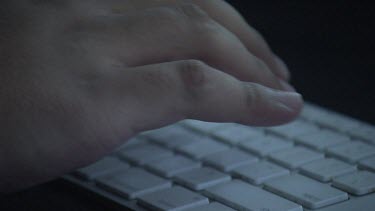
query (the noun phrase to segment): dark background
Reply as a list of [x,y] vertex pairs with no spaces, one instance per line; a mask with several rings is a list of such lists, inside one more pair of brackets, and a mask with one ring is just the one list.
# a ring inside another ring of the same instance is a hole
[[285,60],[292,72],[292,83],[296,86],[297,90],[303,94],[305,99],[326,107],[339,111],[374,124],[375,120],[375,76],[374,72],[375,64],[375,54],[374,50],[375,44],[375,12],[370,3],[358,3],[362,1],[341,1],[337,0],[323,1],[316,0],[262,1],[230,0],[233,5],[243,14],[250,24],[262,33],[274,51]]
[[[337,0],[325,1],[313,0],[307,1],[298,0],[282,1],[265,1],[229,0],[243,14],[250,24],[260,31],[268,41],[273,50],[287,62],[293,74],[293,83],[299,92],[303,94],[305,99],[326,107],[336,110],[366,121],[375,124],[375,82],[374,70],[375,66],[374,40],[375,36],[374,27],[375,14],[370,3],[365,4],[352,1],[341,1]],[[6,197],[0,198],[0,210],[88,210],[92,211],[107,210],[120,210],[99,199],[92,197],[89,193],[83,192],[71,187],[62,181],[58,180]]]

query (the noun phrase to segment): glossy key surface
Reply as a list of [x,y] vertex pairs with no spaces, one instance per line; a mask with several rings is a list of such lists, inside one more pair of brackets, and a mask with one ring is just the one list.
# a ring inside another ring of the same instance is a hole
[[204,194],[214,199],[235,209],[249,211],[256,210],[279,211],[302,211],[302,207],[299,205],[259,188],[238,180],[233,180],[233,181],[221,184],[205,190]]
[[331,187],[327,184],[320,183],[312,179],[296,174],[278,178],[267,182],[265,184],[266,189],[271,191],[288,199],[302,204],[305,207],[312,209],[314,209],[337,203],[348,199],[347,193]]
[[232,170],[240,166],[253,163],[258,161],[258,158],[250,154],[238,149],[229,149],[224,151],[223,151],[212,154],[207,156],[203,159],[205,164],[207,164],[219,169],[219,170],[227,172]]
[[164,177],[168,177],[169,178],[179,173],[201,167],[201,162],[195,161],[191,159],[184,156],[178,155],[177,156],[173,156],[162,159],[155,162],[151,162],[146,164],[146,168],[155,173]]
[[327,159],[323,159],[315,161],[312,162],[302,166],[300,169],[301,172],[306,175],[310,177],[318,180],[322,182],[327,182],[331,180],[333,178],[338,176],[356,171],[356,166],[352,165],[351,165],[342,161],[331,158]]
[[122,161],[117,158],[113,157],[106,157],[90,165],[83,168],[76,170],[76,174],[88,180],[92,180],[98,177],[115,171],[122,170],[126,169],[130,167],[126,162]]
[[210,138],[205,138],[207,139],[203,139],[198,142],[182,146],[177,148],[178,151],[191,157],[195,159],[199,159],[211,154],[216,153],[230,148],[226,145],[217,141],[215,141]]
[[163,190],[145,195],[144,195],[139,198],[139,204],[148,208],[152,210],[165,211],[178,211],[201,206],[209,203],[207,198],[199,194],[186,189],[179,186],[174,186],[174,187]]
[[293,147],[295,148],[288,149],[281,151],[273,153],[270,156],[271,159],[281,165],[291,169],[295,169],[307,163],[324,158],[324,154],[316,152],[306,148],[300,147]]
[[271,153],[294,147],[292,142],[285,141],[282,139],[278,137],[274,136],[266,136],[264,137],[260,137],[252,141],[246,141],[239,143],[240,148],[260,156],[265,156],[270,154]]
[[350,137],[346,135],[335,132],[328,130],[322,130],[318,133],[309,134],[305,135],[302,135],[296,138],[296,142],[320,151],[327,149],[329,147],[341,144],[350,141]]
[[241,166],[233,170],[234,175],[241,178],[242,179],[256,185],[262,184],[264,182],[268,180],[282,176],[290,174],[289,170],[286,169],[273,163],[266,161],[262,161],[260,162],[254,163],[249,165]]
[[107,175],[102,177],[97,178],[96,183],[97,181],[98,186],[113,193],[123,196],[130,199],[133,199],[141,195],[170,187],[173,184],[169,181],[157,176],[150,173],[142,169],[138,168],[129,168],[131,169],[124,170],[111,175]]
[[339,177],[338,177],[333,180],[333,186],[334,186],[355,195],[361,195],[369,193],[375,191],[375,174],[370,172],[364,171],[359,171],[361,172],[357,172]]
[[343,160],[351,163],[355,163],[362,159],[375,155],[375,146],[370,145],[359,141],[353,141],[337,146],[328,148],[327,151],[329,155],[336,157]]
[[201,190],[215,185],[221,183],[231,180],[231,176],[227,174],[223,173],[211,168],[205,167],[201,168],[199,168],[189,171],[178,174],[174,176],[175,181],[188,187],[195,190]]
[[216,131],[212,132],[212,136],[224,142],[225,143],[236,146],[239,142],[244,141],[251,141],[255,140],[259,137],[260,137],[264,136],[264,132],[259,129],[249,128],[251,127],[235,124],[228,126]]

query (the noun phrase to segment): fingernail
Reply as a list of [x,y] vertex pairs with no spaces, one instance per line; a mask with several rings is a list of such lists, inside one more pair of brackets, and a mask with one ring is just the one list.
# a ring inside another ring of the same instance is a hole
[[275,91],[273,95],[273,99],[279,103],[279,106],[281,106],[285,108],[291,112],[298,112],[301,110],[303,103],[303,99],[301,94],[295,92],[291,92]]
[[279,82],[281,86],[284,91],[292,92],[296,92],[296,89],[291,85],[283,80],[279,80]]
[[284,77],[285,80],[290,80],[290,73],[289,69],[283,60],[279,57],[275,55],[274,57],[275,59],[276,65],[277,63],[278,68],[281,72]]

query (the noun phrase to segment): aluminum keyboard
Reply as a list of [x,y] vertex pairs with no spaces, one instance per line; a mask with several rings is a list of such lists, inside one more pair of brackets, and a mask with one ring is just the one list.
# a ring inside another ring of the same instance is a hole
[[287,211],[315,210],[324,211],[375,210],[375,127],[352,118],[307,103],[299,118],[293,122],[285,125],[266,128],[249,127],[233,123],[211,123],[192,120],[185,120],[170,126],[140,134],[108,156],[91,165],[77,170],[72,174],[64,176],[65,179],[133,210],[147,210],[228,211],[232,210]]

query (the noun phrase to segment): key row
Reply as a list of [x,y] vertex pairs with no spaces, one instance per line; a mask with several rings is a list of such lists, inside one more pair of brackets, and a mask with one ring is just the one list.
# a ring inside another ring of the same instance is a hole
[[[350,163],[356,163],[361,160],[375,155],[375,147],[371,145],[358,141],[353,141],[347,136],[327,130],[321,130],[318,132],[311,128],[303,125],[307,123],[293,122],[293,123],[268,129],[272,131],[291,131],[295,134],[301,134],[294,138],[295,143],[302,145],[319,152],[325,152],[330,156],[336,157]],[[171,126],[164,129],[160,129],[156,132],[149,134],[147,137],[159,144],[165,146],[194,158],[199,159],[211,153],[222,151],[231,148],[218,142],[207,136],[198,135],[186,130],[179,126]],[[293,142],[285,141],[286,139],[279,138],[275,136],[265,135],[257,130],[244,126],[238,126],[233,124],[215,132],[222,135],[216,135],[217,138],[227,144],[235,144],[240,148],[262,157],[270,155],[271,153],[294,147]],[[288,136],[294,136],[289,132],[287,132]],[[310,133],[305,133],[300,131],[310,131]],[[253,137],[250,139],[245,139],[249,136]],[[240,131],[246,131],[241,133]]]
[[[126,163],[108,173],[109,169],[114,167],[119,162],[114,158],[109,157],[102,160],[95,165],[84,168],[79,171],[82,174],[94,173],[85,178],[91,178],[95,175],[99,175],[96,179],[98,186],[113,193],[115,193],[129,199],[133,199],[145,194],[172,187],[172,181],[159,177],[139,168],[130,167]],[[356,195],[363,195],[374,191],[375,185],[375,174],[364,171],[358,171],[352,166],[337,160],[330,159],[326,161],[321,160],[313,162],[303,167],[300,172],[317,179],[323,182],[332,181],[332,185],[349,193]],[[243,166],[233,170],[233,175],[255,185],[264,184],[268,190],[285,197],[293,190],[293,186],[287,187],[292,188],[285,192],[281,192],[272,185],[274,181],[278,181],[281,178],[293,178],[287,180],[291,184],[296,184],[298,188],[298,179],[303,178],[303,183],[310,180],[311,186],[304,188],[311,195],[311,187],[317,187],[317,183],[326,188],[330,185],[320,183],[302,176],[298,176],[297,179],[286,169],[266,161],[262,161]],[[204,167],[202,168],[197,168],[184,172],[179,173],[174,176],[174,182],[194,190],[203,190],[231,180],[231,176],[210,168]],[[307,207],[324,206],[326,204],[311,206],[310,202],[303,205]],[[100,175],[95,171],[107,172],[107,175]],[[289,196],[291,201],[296,200],[294,196]],[[324,193],[324,188],[317,188]]]

